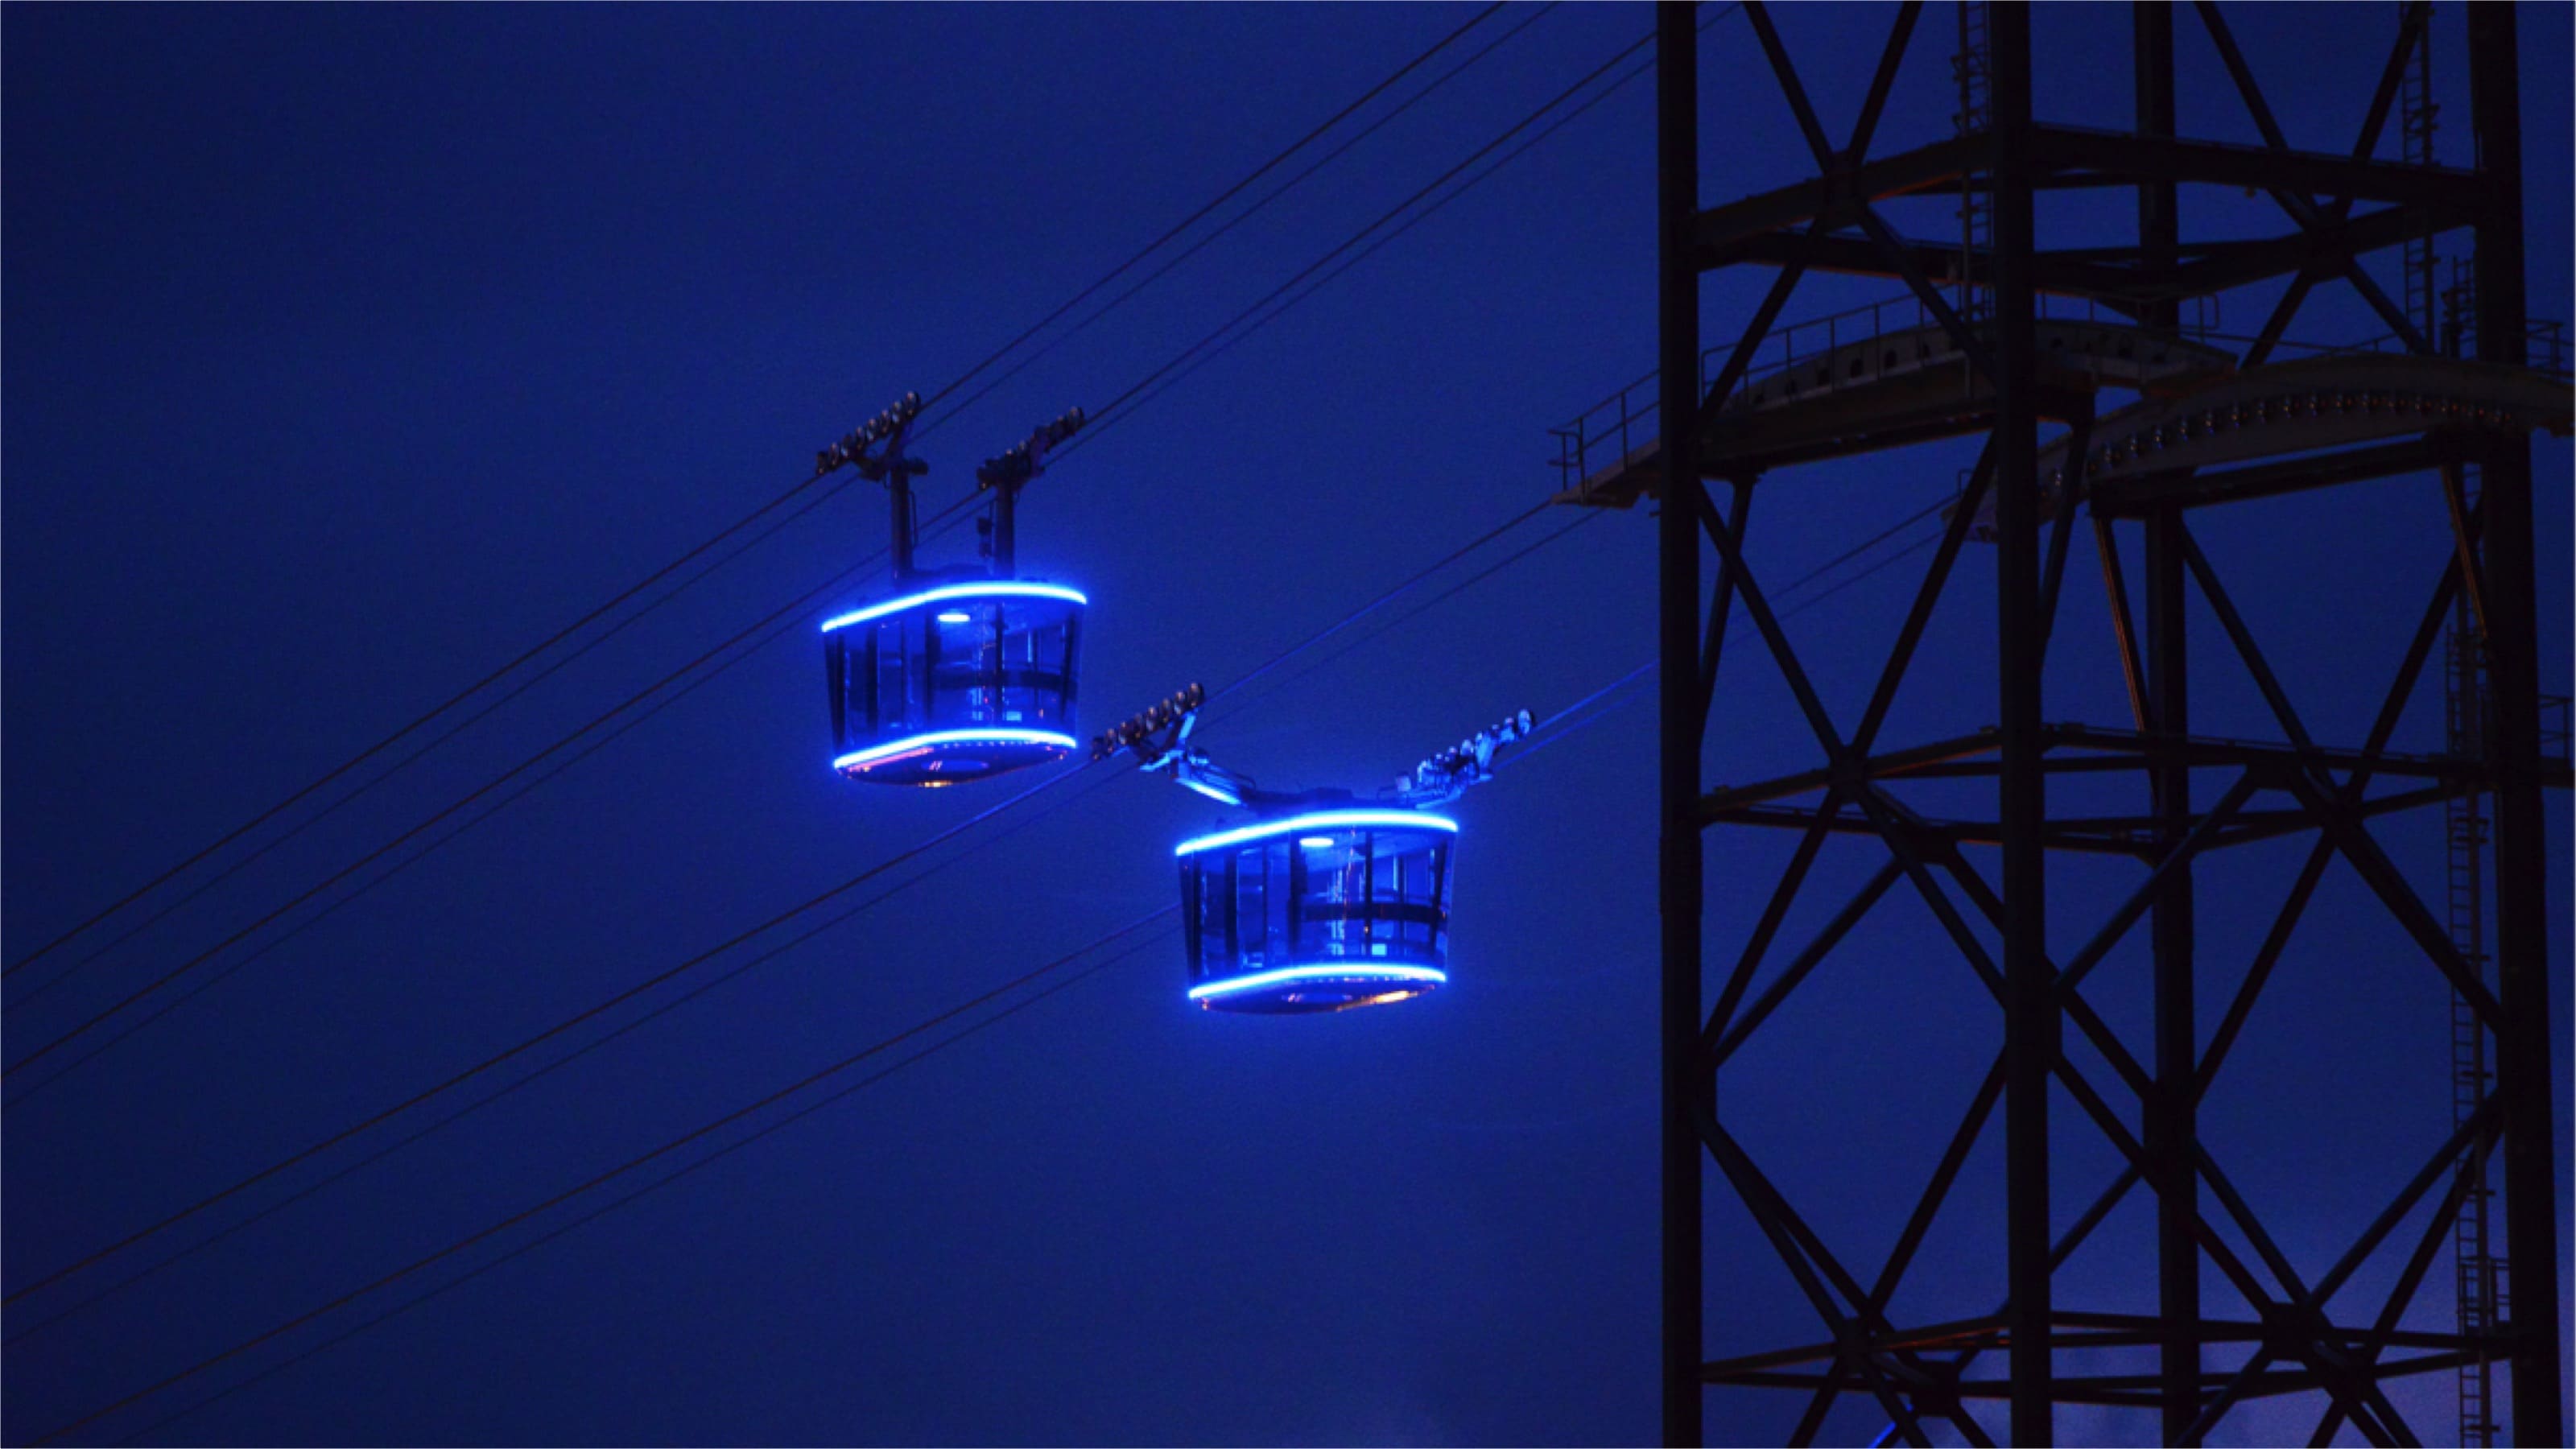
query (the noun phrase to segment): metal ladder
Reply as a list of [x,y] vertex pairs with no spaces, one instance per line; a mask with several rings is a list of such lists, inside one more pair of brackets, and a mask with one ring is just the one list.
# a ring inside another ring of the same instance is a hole
[[[2403,160],[2410,166],[2431,166],[2435,163],[2434,140],[2438,107],[2432,97],[2429,24],[2418,36],[2404,73],[2400,116]],[[2412,239],[2405,244],[2403,265],[2406,314],[2429,340],[2435,337],[2437,295],[2436,260],[2433,240],[2429,235]]]
[[[1960,0],[1958,7],[1959,42],[1951,63],[1959,98],[1959,109],[1954,115],[1954,130],[1960,135],[1985,132],[1991,125],[1991,52],[1987,0]],[[1967,183],[1961,189],[1959,214],[1962,224],[1962,253],[1955,308],[1962,319],[1975,319],[1985,310],[1980,289],[1990,282],[1975,280],[1992,254],[1992,194]]]
[[[2452,1231],[2458,1329],[2464,1336],[2492,1333],[2503,1323],[2502,1260],[2493,1254],[2489,1230],[2492,1197],[2485,1145],[2474,1144],[2459,1170],[2467,1180],[2466,1193]],[[2482,981],[2491,981],[2485,944],[2485,848],[2488,832],[2482,791],[2470,787],[2445,801],[2447,926],[2451,941]],[[2481,681],[2481,642],[2464,603],[2459,603],[2446,640],[2445,724],[2450,754],[2483,755],[2487,697]],[[2494,1082],[2486,1031],[2474,1008],[2454,991],[2451,1002],[2452,1104],[2454,1128],[2466,1123],[2483,1104]],[[2491,1366],[2483,1354],[2458,1369],[2457,1398],[2461,1444],[2485,1449],[2494,1443]],[[2474,470],[2466,481],[2474,497]]]
[[[2452,1234],[2457,1328],[2463,1336],[2494,1333],[2507,1321],[2502,1259],[2493,1253],[2488,1150],[2474,1143],[2459,1170],[2468,1181]],[[2486,948],[2485,853],[2488,831],[2483,793],[2472,786],[2445,801],[2447,929],[2452,943],[2483,983],[2493,985]],[[2454,756],[2485,758],[2489,699],[2484,684],[2482,640],[2464,596],[2455,601],[2445,647],[2445,748]],[[2455,991],[2451,999],[2452,1104],[2455,1129],[2476,1113],[2493,1087],[2487,1033],[2470,1004]],[[2498,1427],[2494,1419],[2492,1365],[2482,1353],[2457,1370],[2459,1442],[2474,1449],[2492,1449]],[[2460,259],[2454,261],[2452,285],[2440,294],[2443,348],[2450,356],[2462,356],[2474,346],[2474,272]],[[2433,315],[2429,245],[2421,267],[2426,287],[2417,320],[2429,328]],[[2471,464],[2462,468],[2463,503],[2473,505],[2479,493],[2479,471]],[[2413,112],[2417,67],[2409,70],[2409,154],[2413,160]],[[2410,244],[2407,272],[2411,306],[2418,276],[2415,250]]]

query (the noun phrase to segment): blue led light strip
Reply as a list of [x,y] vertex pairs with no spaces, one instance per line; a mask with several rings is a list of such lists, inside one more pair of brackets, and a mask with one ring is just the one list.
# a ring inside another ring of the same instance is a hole
[[1421,812],[1380,809],[1365,809],[1309,813],[1188,840],[1175,847],[1176,858],[1202,851],[1302,831],[1365,828],[1404,829],[1457,833],[1460,827],[1453,819]]
[[1007,581],[992,581],[945,586],[872,605],[854,612],[829,619],[820,627],[823,633],[934,603],[1004,597],[1054,599],[1087,606],[1087,597],[1076,590],[1060,585]]
[[833,761],[833,769],[844,770],[880,761],[904,752],[950,744],[1027,744],[1050,745],[1070,752],[1077,744],[1072,736],[1050,731],[1001,727],[997,728],[945,730],[910,736],[839,757]]
[[1264,971],[1191,987],[1187,994],[1194,1002],[1298,981],[1323,980],[1380,983],[1408,982],[1441,985],[1449,980],[1445,972],[1435,968],[1362,963],[1340,965],[1297,966]]

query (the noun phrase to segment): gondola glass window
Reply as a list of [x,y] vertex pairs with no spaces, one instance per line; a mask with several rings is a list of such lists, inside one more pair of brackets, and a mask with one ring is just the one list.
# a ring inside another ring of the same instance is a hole
[[908,785],[945,786],[1061,759],[1076,747],[1074,712],[1083,594],[1059,585],[990,580],[928,588],[829,620],[823,625],[836,768],[851,779]]
[[1269,1013],[1322,1012],[1407,999],[1446,983],[1451,848],[1458,825],[1443,817],[1398,808],[1314,812],[1186,841],[1178,849],[1191,999],[1208,1009]]

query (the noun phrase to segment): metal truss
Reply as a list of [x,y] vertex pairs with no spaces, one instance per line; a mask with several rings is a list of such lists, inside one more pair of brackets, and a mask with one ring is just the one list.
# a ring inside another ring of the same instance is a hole
[[[2478,171],[2373,159],[2430,8],[2410,3],[2350,154],[2290,148],[2223,14],[2206,0],[2194,9],[2263,145],[2191,140],[2174,134],[2174,7],[2134,7],[2137,127],[2118,134],[2034,122],[2028,11],[1993,5],[1986,128],[1875,159],[1871,142],[1922,7],[1899,6],[1848,141],[1831,140],[1763,3],[1747,18],[1818,169],[1811,180],[1700,210],[1689,5],[1661,6],[1662,428],[1647,487],[1661,495],[1667,1438],[1696,1443],[1704,1385],[1784,1387],[1807,1396],[1789,1443],[1811,1443],[1841,1394],[1866,1394],[1912,1444],[1943,1423],[1973,1444],[1992,1442],[1969,1405],[2006,1404],[2012,1442],[2049,1442],[2056,1403],[2154,1409],[2169,1443],[2198,1443],[2239,1403],[2298,1392],[2324,1396],[2316,1443],[2350,1427],[2374,1445],[2418,1442],[2382,1385],[2487,1359],[2510,1364],[2515,1443],[2563,1441],[2539,790],[2570,778],[2540,751],[2528,433],[2434,417],[2406,440],[2214,474],[2186,464],[2125,478],[2115,496],[2087,496],[2093,398],[2048,373],[2034,347],[2042,292],[2084,297],[2150,331],[2173,332],[2182,301],[2286,276],[2287,289],[2236,367],[2262,366],[2319,285],[2348,285],[2414,355],[2432,344],[2361,266],[2364,255],[2463,227],[2475,236],[2479,359],[2524,367],[2519,130],[2511,7],[2468,7]],[[2321,1277],[2303,1278],[2197,1130],[2196,1118],[2332,860],[2343,859],[2494,1039],[2498,1089],[2441,1142],[2423,1144],[2412,1176]],[[1974,372],[1938,417],[1909,402],[1874,433],[1864,407],[1836,419],[1845,453],[1973,432],[1987,439],[1858,720],[1838,722],[1818,693],[1755,571],[1748,525],[1762,470],[1837,451],[1763,452],[1727,401],[1805,275],[1819,269],[1900,280]],[[1874,1268],[1838,1259],[1716,1111],[1715,1077],[1882,900],[1901,886],[1922,900],[1964,968],[1958,982],[1997,1003],[2004,1040],[1886,1258]],[[2415,633],[2367,728],[2310,728],[2194,532],[2230,501],[2413,471],[2439,472],[2451,522]],[[1990,503],[1996,547],[1997,724],[1966,736],[1887,745],[1880,735],[1982,508]],[[1817,1340],[1708,1363],[1700,1353],[1702,1152],[1748,1210],[1820,1322]],[[1899,1321],[1890,1305],[1976,1143],[2000,1115],[2007,1182],[2004,1291],[1992,1315],[1931,1325]],[[2492,987],[2368,828],[2375,819],[2441,807],[2465,790],[2493,794],[2497,818],[2497,974]],[[2215,851],[2309,833],[2315,839],[2205,1049],[2196,1030],[2192,871]],[[1780,779],[1704,792],[1698,760],[1737,613],[1793,698],[1821,763]],[[2516,1321],[2470,1334],[2399,1326],[2491,1154],[2502,1162]],[[2116,724],[2042,722],[2039,689],[2080,515],[2099,555],[2130,717]],[[2484,622],[2494,710],[2487,738],[2466,753],[2400,754],[2390,743],[2457,600]],[[1704,1013],[1700,832],[1717,826],[1786,829],[1797,844]],[[2087,1312],[2055,1302],[2051,1274],[2140,1186],[2157,1205],[2157,1313]],[[2196,598],[2260,693],[2278,735],[2250,741],[2192,733],[2183,619]],[[2042,887],[2050,851],[2128,857],[2143,874],[2071,956],[2048,953]],[[2051,1237],[2048,1096],[2053,1083],[2123,1164],[2072,1226]],[[2086,1000],[2087,976],[2143,923],[2154,964],[2154,1048],[2141,1060]],[[1888,857],[1803,945],[1763,977],[1828,836],[1875,837]],[[2139,235],[2134,245],[2040,250],[2034,200],[2048,191],[2133,188]],[[2180,183],[2239,185],[2267,192],[2291,227],[2277,238],[2186,242],[2175,209]],[[1749,262],[1779,273],[1712,378],[1700,362],[1699,273]],[[1975,193],[1991,207],[1992,252],[1899,236],[1876,209],[1891,197]],[[2145,809],[2120,815],[2051,814],[2047,782],[2076,775],[2134,776]],[[1934,817],[1908,797],[1929,780],[1993,780],[1997,808],[1976,818]],[[2134,618],[2115,518],[2143,524],[2144,619]],[[2253,1316],[2212,1317],[2199,1302],[2202,1265],[2216,1269]],[[2400,1265],[2385,1297],[2357,1304],[2347,1287],[2383,1251]],[[2060,478],[2043,478],[2036,424],[2045,416],[2069,425]],[[2158,1349],[2155,1374],[2103,1372],[2101,1351]],[[1992,289],[1974,317],[1953,304],[1967,282]],[[2193,801],[2194,771],[2224,775],[2215,799]],[[2205,1368],[2204,1348],[2242,1349],[2235,1369]],[[2000,850],[1991,876],[1966,848]]]

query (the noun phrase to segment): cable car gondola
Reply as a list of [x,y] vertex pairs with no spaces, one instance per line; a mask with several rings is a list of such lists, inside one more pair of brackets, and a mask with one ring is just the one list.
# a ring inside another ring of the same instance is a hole
[[979,488],[994,493],[993,514],[980,522],[990,566],[926,571],[914,567],[915,520],[909,480],[929,467],[903,452],[921,401],[911,394],[818,457],[818,472],[847,463],[889,488],[896,594],[826,620],[822,627],[836,770],[851,780],[936,788],[1059,761],[1078,747],[1074,718],[1081,625],[1087,597],[1067,585],[1014,578],[1015,506],[1019,489],[1044,470],[1047,453],[1082,426],[1082,413],[1076,408],[977,471]]
[[1147,771],[1163,771],[1204,796],[1254,812],[1254,824],[1186,839],[1177,846],[1189,1000],[1208,1010],[1269,1014],[1311,1014],[1407,1000],[1447,984],[1453,847],[1460,825],[1432,809],[1491,776],[1494,750],[1527,735],[1535,722],[1526,710],[1427,760],[1376,798],[1364,800],[1343,789],[1274,794],[1215,764],[1188,742],[1205,692],[1196,684],[1096,739],[1094,759],[1128,749]]

